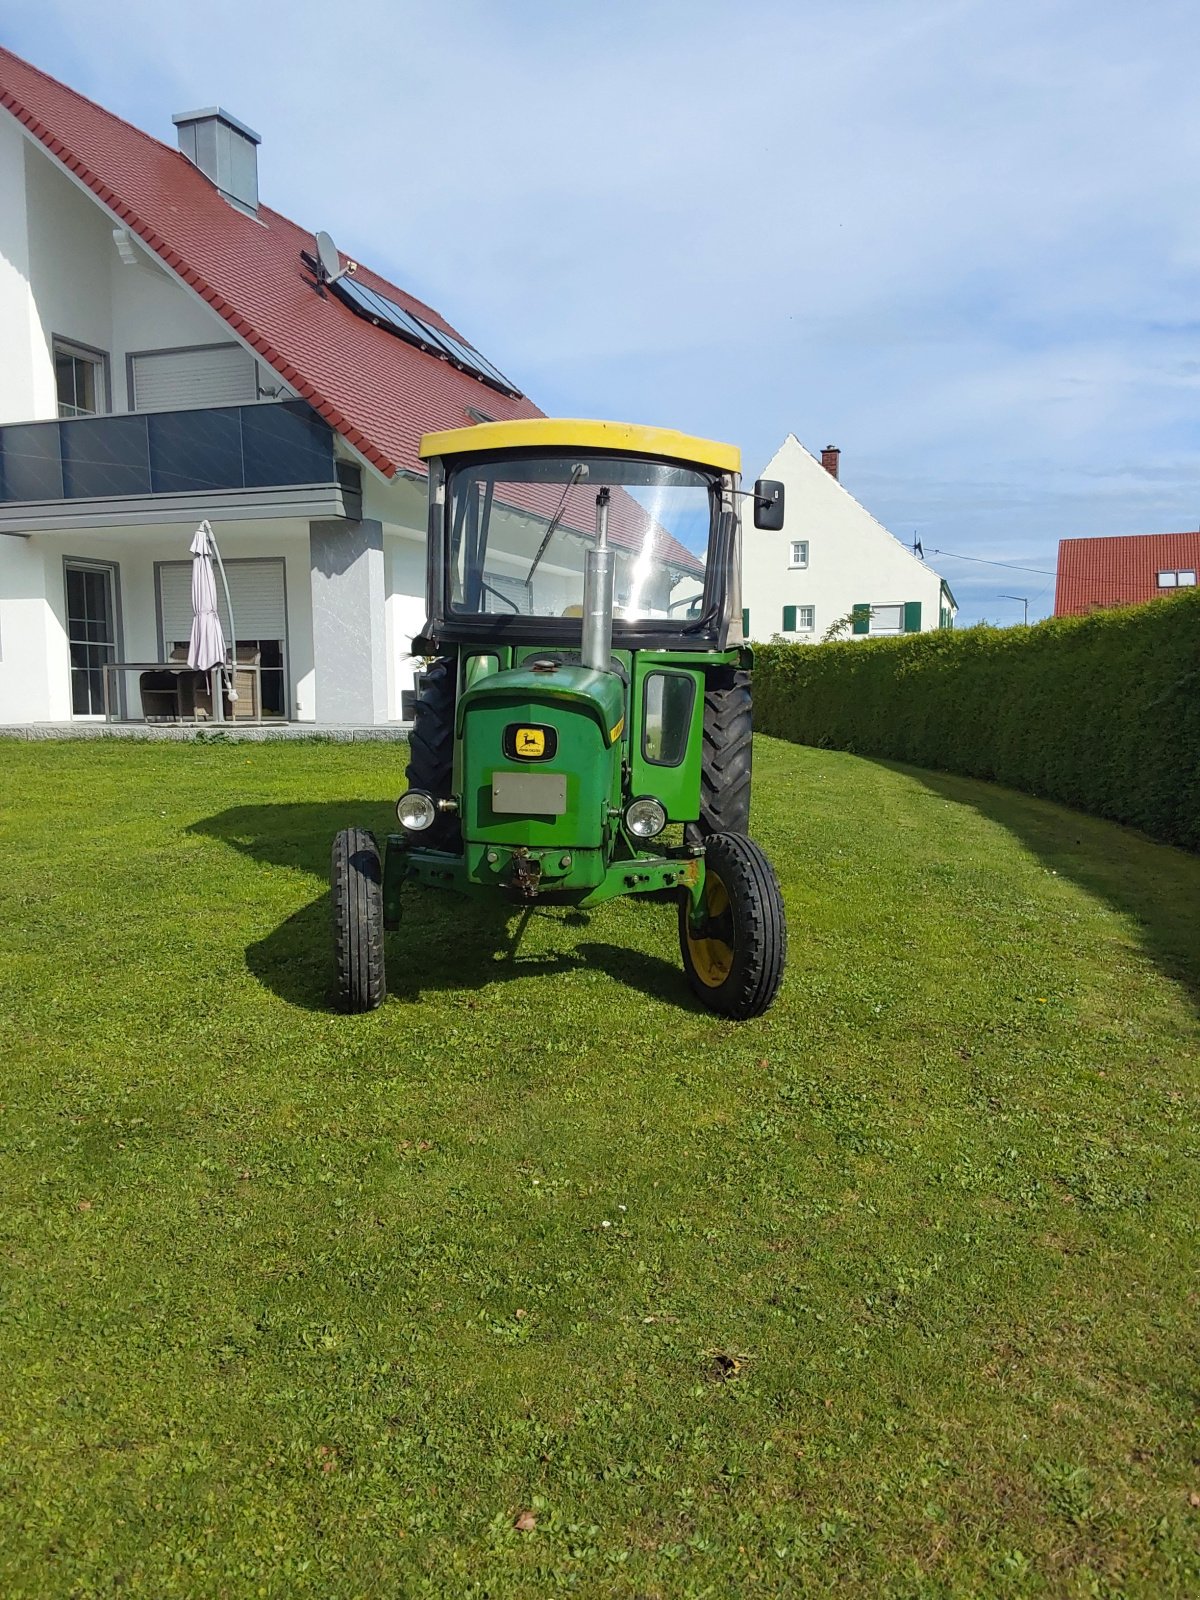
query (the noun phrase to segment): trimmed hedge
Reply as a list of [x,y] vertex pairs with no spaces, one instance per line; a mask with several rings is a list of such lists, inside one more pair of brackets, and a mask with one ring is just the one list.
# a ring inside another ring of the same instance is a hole
[[755,648],[755,727],[780,738],[989,779],[1141,828],[1149,834],[1194,850],[1200,849],[1200,596],[1200,590],[1137,606],[1003,630],[987,626],[924,633],[904,638],[839,642],[815,646],[773,644]]

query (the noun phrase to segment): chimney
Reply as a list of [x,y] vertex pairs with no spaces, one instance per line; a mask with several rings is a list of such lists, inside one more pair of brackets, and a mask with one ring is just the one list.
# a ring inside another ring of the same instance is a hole
[[835,480],[839,480],[839,465],[840,451],[838,447],[828,446],[821,451],[821,465]]
[[225,199],[239,209],[256,216],[258,204],[257,149],[262,140],[257,133],[219,107],[209,108],[175,115],[172,120],[177,127],[179,149],[216,187]]

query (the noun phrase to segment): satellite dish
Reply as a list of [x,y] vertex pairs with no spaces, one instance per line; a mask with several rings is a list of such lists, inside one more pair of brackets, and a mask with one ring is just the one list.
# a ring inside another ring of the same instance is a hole
[[342,276],[355,271],[356,265],[353,261],[342,267],[338,251],[330,234],[323,230],[316,233],[316,248],[320,271],[320,279],[322,283],[336,283]]

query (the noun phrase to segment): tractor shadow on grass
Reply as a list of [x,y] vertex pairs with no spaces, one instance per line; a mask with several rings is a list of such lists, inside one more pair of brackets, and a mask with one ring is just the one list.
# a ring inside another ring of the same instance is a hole
[[[1139,943],[1161,973],[1185,989],[1193,1005],[1200,1011],[1200,858],[1151,839],[1133,829],[983,781],[887,762],[875,763],[918,780],[928,790],[951,804],[968,806],[1006,829],[1052,870],[1139,924]],[[1121,843],[1114,848],[1116,829]]]
[[[541,907],[524,912],[505,902],[478,900],[413,887],[404,892],[400,930],[385,937],[388,997],[410,1003],[433,991],[483,988],[496,983],[585,969],[602,972],[613,981],[683,1010],[704,1012],[689,989],[682,967],[646,952],[585,938],[593,917],[586,911]],[[189,832],[220,842],[260,865],[307,875],[322,887],[319,895],[245,950],[247,968],[260,983],[290,1004],[311,1011],[334,1011],[331,902],[327,887],[332,839],[341,828],[354,825],[370,828],[380,840],[395,827],[392,806],[353,801],[232,807],[191,826]],[[566,931],[572,947],[549,952],[523,953],[534,919],[550,919]],[[674,909],[662,904],[658,914],[674,919]]]

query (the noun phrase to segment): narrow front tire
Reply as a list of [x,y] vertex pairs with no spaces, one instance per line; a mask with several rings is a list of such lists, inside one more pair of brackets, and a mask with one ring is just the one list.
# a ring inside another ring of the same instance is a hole
[[705,879],[702,894],[702,918],[693,923],[690,894],[680,896],[679,933],[683,965],[693,992],[709,1009],[737,1021],[748,1020],[765,1012],[777,996],[785,967],[787,941],[784,908],[776,874],[760,847],[743,834],[717,833],[705,840]]
[[352,828],[339,831],[333,842],[331,857],[331,884],[337,999],[342,1010],[358,1014],[378,1008],[386,997],[385,983],[382,871],[380,853],[374,837],[364,829]]

